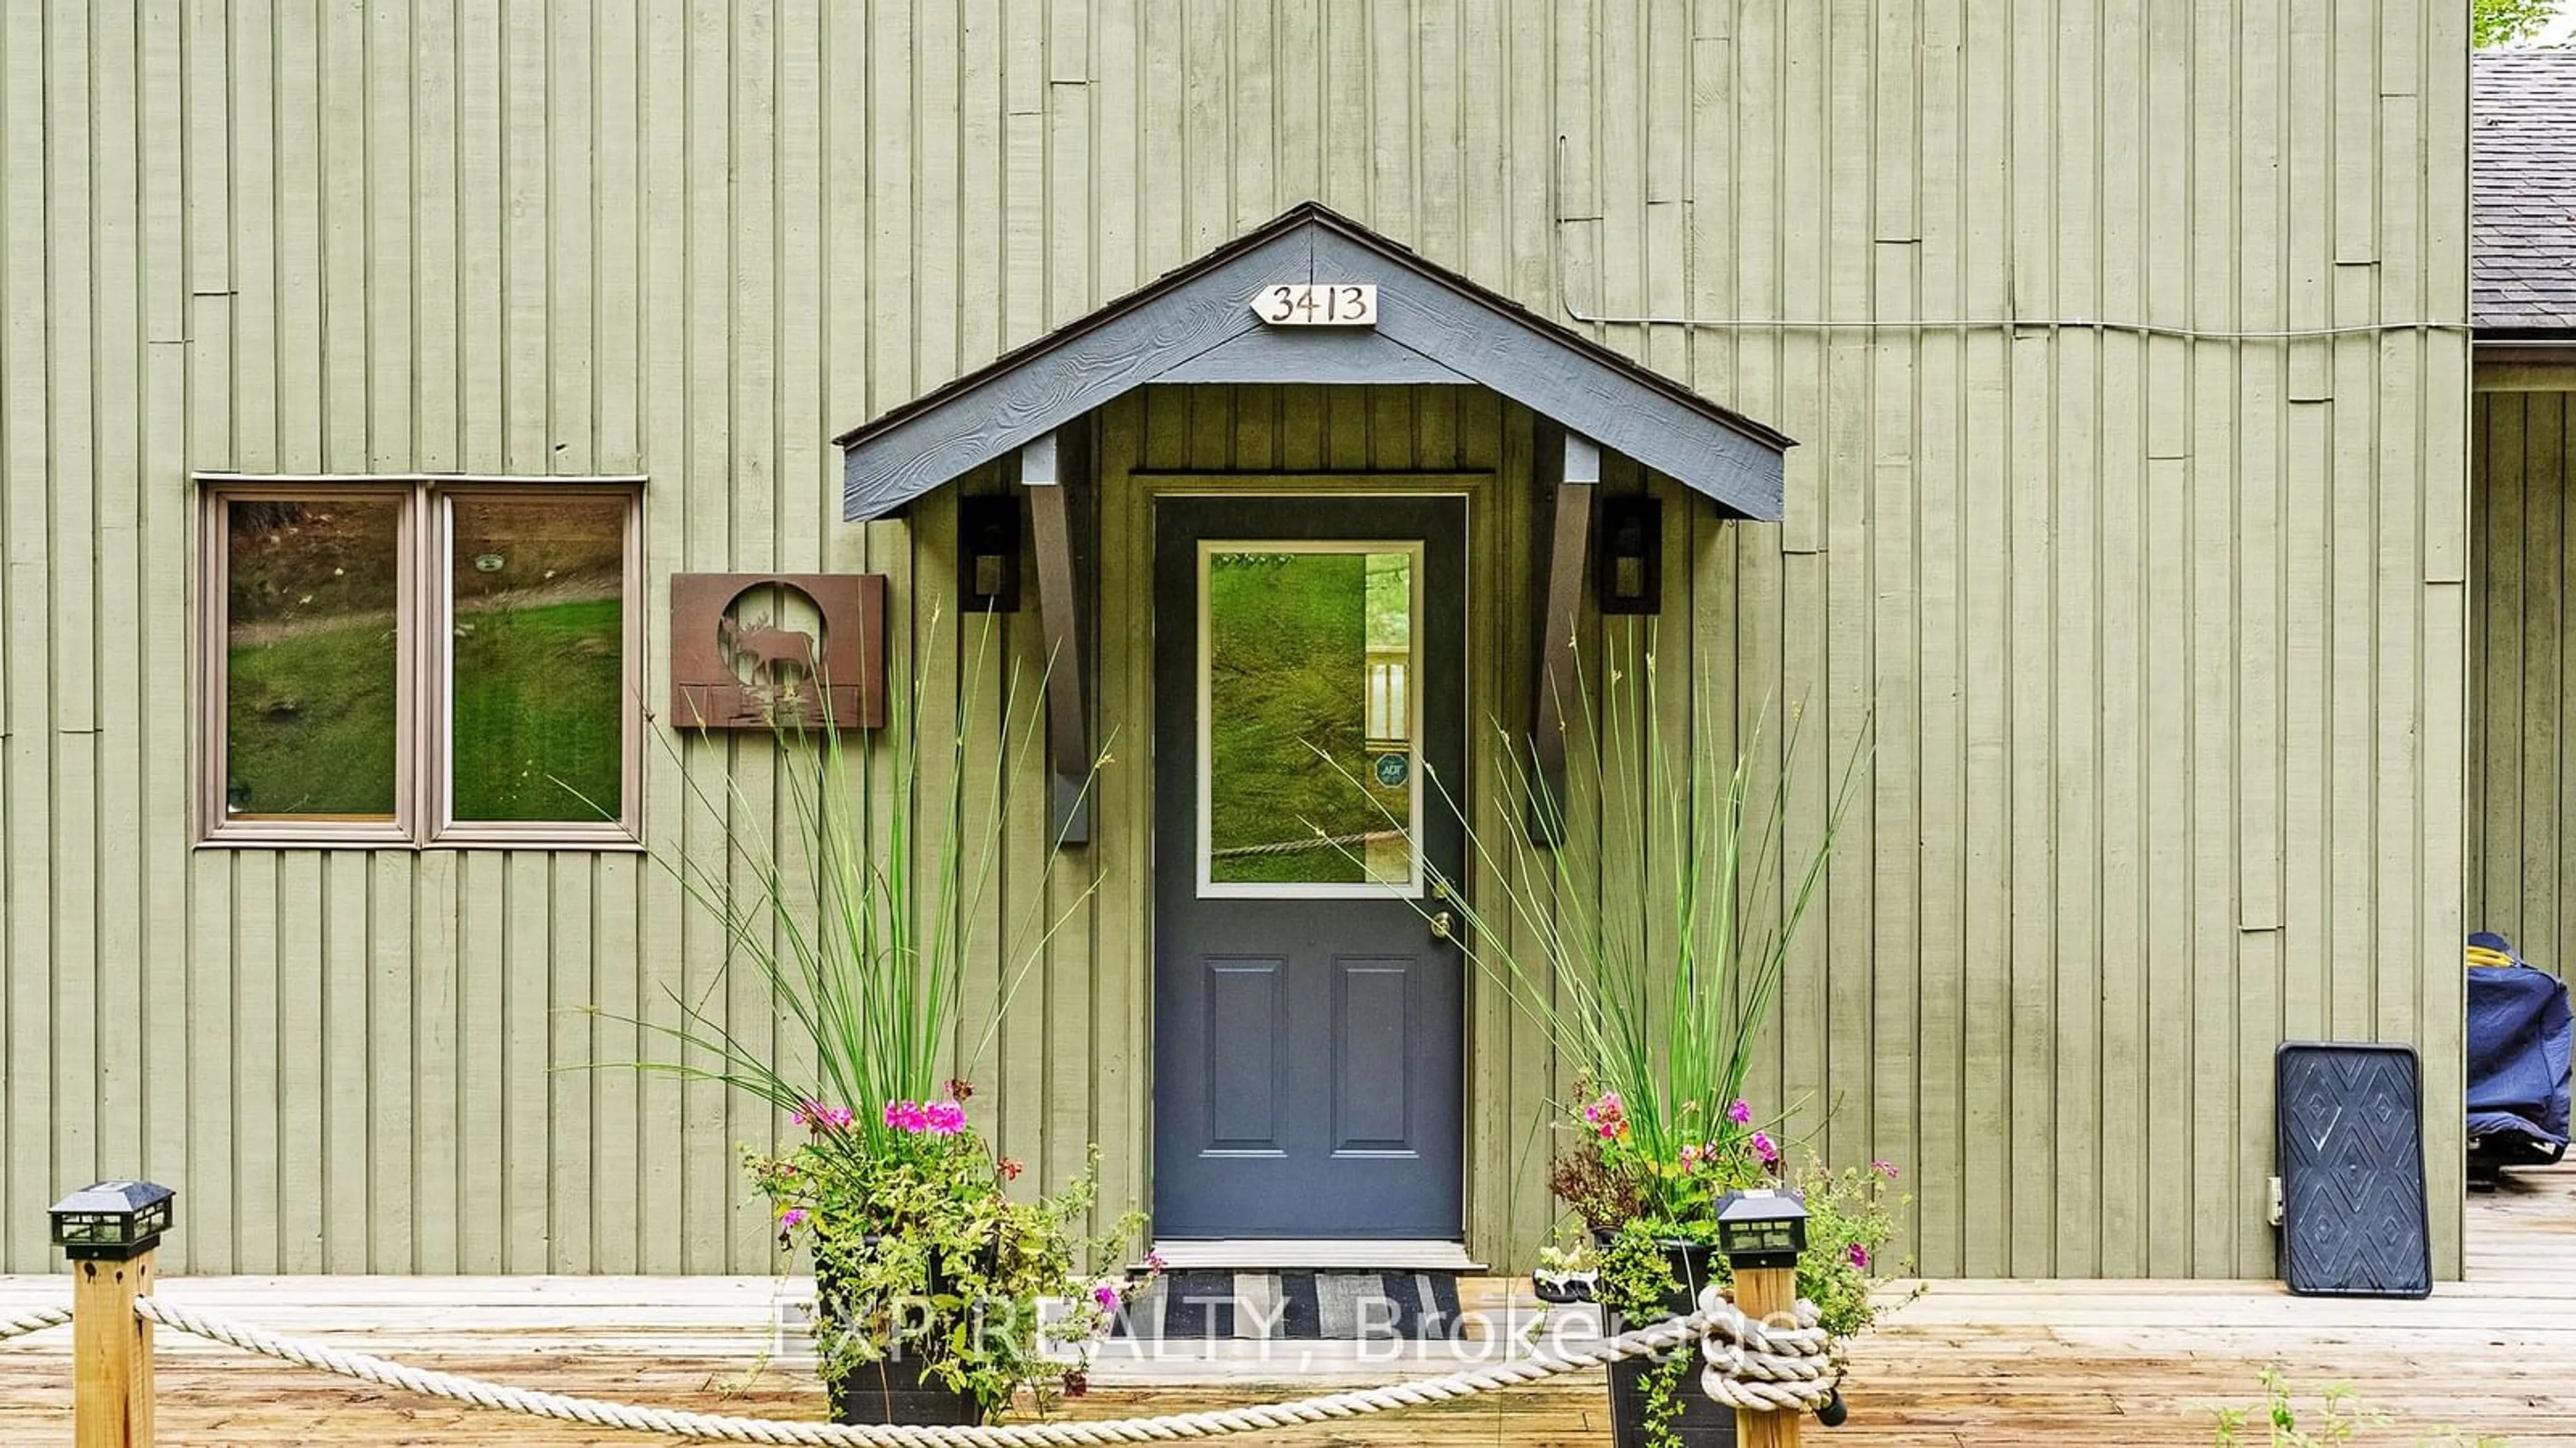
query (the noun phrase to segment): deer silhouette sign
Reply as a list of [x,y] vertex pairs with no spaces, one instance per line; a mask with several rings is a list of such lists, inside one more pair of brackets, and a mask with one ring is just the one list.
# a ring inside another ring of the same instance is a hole
[[751,662],[751,681],[783,686],[799,676],[809,681],[816,675],[816,640],[809,632],[782,628],[763,620],[746,626],[729,617],[719,617],[716,625],[719,638],[738,665],[747,658]]
[[886,724],[883,575],[702,573],[672,575],[670,606],[671,717],[684,725],[717,730],[773,730],[778,728],[873,729]]

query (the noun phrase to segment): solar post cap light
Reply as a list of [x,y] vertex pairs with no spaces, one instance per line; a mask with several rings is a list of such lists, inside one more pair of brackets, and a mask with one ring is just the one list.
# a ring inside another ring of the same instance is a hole
[[126,1261],[153,1248],[174,1223],[175,1194],[170,1188],[143,1181],[102,1182],[68,1195],[49,1210],[52,1242],[72,1260]]
[[1794,1269],[1806,1245],[1807,1212],[1799,1198],[1764,1188],[1730,1192],[1720,1200],[1718,1218],[1719,1250],[1734,1270],[1774,1268]]

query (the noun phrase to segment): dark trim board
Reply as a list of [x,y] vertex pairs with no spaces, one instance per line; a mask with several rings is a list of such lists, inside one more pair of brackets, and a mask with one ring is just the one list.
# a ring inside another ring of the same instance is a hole
[[2559,392],[2576,390],[2576,334],[2558,334],[2546,340],[2495,340],[2481,332],[2472,352],[2473,389],[2486,392],[2513,391]]
[[[1713,499],[1730,516],[1769,521],[1783,513],[1785,437],[1334,212],[1311,201],[1161,279],[842,436],[845,518],[883,517],[933,489],[1137,387],[1156,382],[1435,382],[1479,384]],[[1379,288],[1379,320],[1373,328],[1273,328],[1256,319],[1249,302],[1261,289],[1290,279],[1372,284]]]

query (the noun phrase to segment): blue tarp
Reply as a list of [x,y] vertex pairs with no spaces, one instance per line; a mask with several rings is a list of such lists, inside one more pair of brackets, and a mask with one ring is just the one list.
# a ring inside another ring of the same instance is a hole
[[2468,936],[2469,946],[2511,957],[2510,966],[2471,966],[2467,971],[2467,1129],[2471,1136],[2520,1136],[2549,1147],[2568,1144],[2570,1125],[2571,1041],[2576,1039],[2568,989],[2560,980],[2522,961],[2503,937],[2487,931]]

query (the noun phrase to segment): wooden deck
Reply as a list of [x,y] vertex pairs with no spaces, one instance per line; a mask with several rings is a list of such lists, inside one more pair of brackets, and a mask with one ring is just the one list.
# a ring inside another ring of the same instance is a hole
[[[2576,1169],[2531,1174],[2523,1185],[2471,1201],[2470,1279],[2421,1302],[2296,1300],[2269,1284],[1941,1282],[1859,1350],[1845,1428],[1809,1428],[1808,1441],[1834,1448],[2040,1444],[2207,1444],[2212,1406],[2252,1398],[2259,1364],[2277,1363],[2306,1387],[2348,1378],[2415,1432],[2450,1423],[2532,1445],[2576,1446]],[[265,1326],[524,1386],[735,1413],[804,1418],[819,1408],[810,1374],[765,1355],[781,1284],[771,1279],[309,1279],[171,1281],[164,1295]],[[272,1363],[161,1333],[159,1415],[165,1445],[633,1445],[657,1440],[456,1407]],[[1396,1363],[1347,1345],[1242,1344],[1148,1361],[1104,1359],[1079,1416],[1148,1414],[1254,1401],[1456,1367],[1451,1351]],[[1598,1378],[1568,1379],[1437,1408],[1239,1440],[1311,1445],[1593,1445],[1607,1442]],[[67,1331],[0,1343],[0,1444],[64,1442],[68,1433]],[[0,1278],[0,1310],[64,1298],[61,1278]],[[1476,1300],[1510,1308],[1505,1284],[1488,1278]]]

